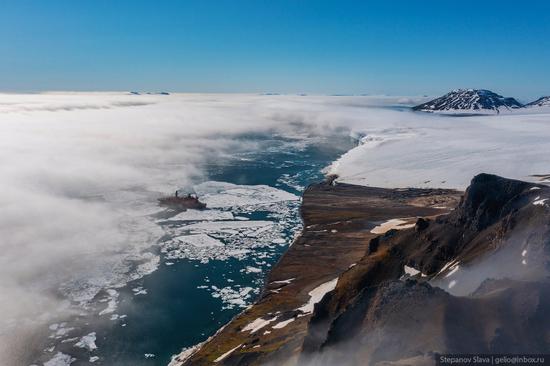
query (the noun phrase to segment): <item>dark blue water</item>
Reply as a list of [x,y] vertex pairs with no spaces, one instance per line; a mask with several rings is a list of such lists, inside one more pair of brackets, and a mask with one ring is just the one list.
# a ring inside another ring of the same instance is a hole
[[[111,365],[167,365],[173,355],[188,347],[205,340],[241,311],[242,307],[225,308],[221,299],[213,297],[211,292],[199,287],[203,285],[223,287],[230,281],[232,286],[253,287],[257,292],[248,301],[253,301],[271,265],[275,263],[286,249],[286,244],[267,249],[270,255],[261,266],[262,273],[248,273],[242,271],[248,266],[259,266],[250,259],[211,260],[206,264],[186,259],[168,261],[173,265],[161,264],[156,271],[120,290],[118,313],[127,316],[115,321],[103,321],[100,330],[96,324],[89,330],[97,332],[97,350],[93,352],[66,349],[79,359],[72,365],[87,364],[89,356],[100,356],[94,364]],[[210,162],[203,167],[207,174],[207,179],[245,185],[265,184],[300,195],[304,186],[323,178],[321,170],[354,145],[346,135],[336,135],[328,138],[318,139],[305,147],[290,143],[286,139],[269,136],[257,137],[243,136],[242,139],[256,139],[260,148],[255,151],[244,152],[232,157]],[[267,219],[268,213],[257,212],[247,215],[252,219]],[[135,296],[131,289],[141,285],[148,294]],[[293,214],[297,219],[299,202],[294,202]],[[292,237],[294,233],[290,232],[287,237]]]

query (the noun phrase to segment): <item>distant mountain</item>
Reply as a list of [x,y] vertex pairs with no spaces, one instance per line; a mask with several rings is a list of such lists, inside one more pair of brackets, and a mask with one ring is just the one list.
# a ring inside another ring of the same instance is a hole
[[536,100],[525,105],[525,107],[537,107],[550,106],[550,96],[544,96]]
[[[170,95],[170,93],[166,92],[147,92],[144,94],[151,95]],[[137,91],[132,91],[128,93],[132,95],[140,95],[143,94]]]
[[456,89],[443,96],[417,106],[413,107],[413,110],[429,112],[444,112],[467,113],[498,113],[502,110],[507,110],[521,108],[524,106],[513,98],[507,98],[488,90],[480,89]]

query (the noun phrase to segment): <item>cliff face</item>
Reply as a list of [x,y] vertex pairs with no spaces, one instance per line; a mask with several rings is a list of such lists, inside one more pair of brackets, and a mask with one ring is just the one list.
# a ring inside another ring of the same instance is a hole
[[237,317],[211,339],[201,346],[198,351],[180,355],[179,360],[174,361],[173,365],[208,365],[218,360],[216,364],[237,365],[261,365],[272,362],[278,365],[295,363],[298,359],[314,305],[324,293],[334,287],[337,278],[365,255],[371,239],[377,236],[372,230],[390,219],[402,218],[401,227],[414,223],[418,216],[433,216],[448,212],[450,208],[455,207],[460,197],[460,192],[445,190],[415,189],[396,190],[364,187],[342,184],[317,184],[309,187],[304,193],[302,207],[304,230],[269,274],[263,293],[256,304]]
[[236,318],[225,328],[181,364],[197,365],[213,363],[232,365],[304,365],[433,364],[434,352],[460,353],[469,352],[523,352],[542,353],[550,349],[550,286],[547,274],[550,252],[550,188],[484,174],[475,177],[460,201],[458,192],[438,190],[368,188],[346,185],[314,185],[304,193],[303,214],[305,229],[271,273],[264,293],[255,305]]
[[406,362],[416,364],[433,363],[433,353],[510,353],[519,352],[542,353],[550,348],[550,286],[547,273],[550,250],[550,211],[545,197],[550,197],[550,188],[483,174],[475,177],[457,208],[449,214],[430,220],[419,220],[413,229],[387,233],[373,242],[371,249],[359,263],[341,276],[335,289],[318,304],[309,325],[301,356],[302,364],[329,365],[337,361],[339,365],[356,365]]

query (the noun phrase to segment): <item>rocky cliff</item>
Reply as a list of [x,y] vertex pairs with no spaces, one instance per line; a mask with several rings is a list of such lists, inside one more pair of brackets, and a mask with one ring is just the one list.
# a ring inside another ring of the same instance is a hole
[[547,272],[550,252],[550,211],[546,203],[550,193],[549,188],[483,174],[474,178],[457,208],[449,214],[431,220],[419,219],[413,229],[396,232],[390,231],[371,242],[370,249],[360,262],[341,276],[335,289],[318,304],[309,325],[301,356],[302,364],[329,365],[337,361],[339,365],[354,365],[400,363],[416,364],[433,363],[433,353],[543,353],[550,348],[550,285]]
[[432,364],[436,352],[522,352],[543,353],[550,348],[550,287],[547,274],[550,250],[550,188],[543,186],[482,174],[475,177],[460,200],[458,192],[439,190],[369,188],[346,185],[314,185],[304,193],[303,214],[305,229],[271,273],[263,294],[255,305],[236,318],[215,336],[200,347],[180,357],[176,364],[203,365],[214,363],[229,365],[343,365]]

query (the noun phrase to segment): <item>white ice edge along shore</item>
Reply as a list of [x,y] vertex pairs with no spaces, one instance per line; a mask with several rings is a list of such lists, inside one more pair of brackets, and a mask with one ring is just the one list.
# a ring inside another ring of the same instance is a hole
[[358,146],[343,155],[326,169],[326,173],[339,175],[338,181],[353,184],[391,188],[406,187],[431,187],[465,189],[474,175],[484,172],[522,180],[539,181],[531,175],[542,175],[550,173],[550,108],[542,108],[517,110],[505,115],[458,117],[441,116],[419,112],[404,112],[387,119],[384,123],[377,122],[368,124],[362,131],[364,135]]

